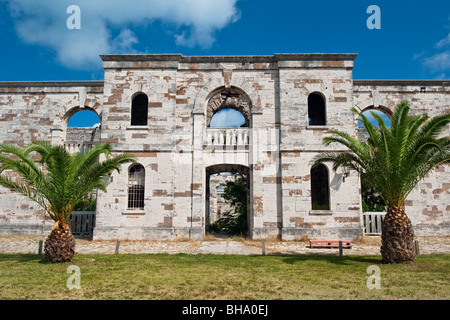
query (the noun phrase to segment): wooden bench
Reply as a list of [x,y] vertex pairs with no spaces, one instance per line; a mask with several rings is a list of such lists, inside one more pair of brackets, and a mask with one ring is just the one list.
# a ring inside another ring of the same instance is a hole
[[349,249],[353,246],[352,245],[351,241],[343,240],[310,240],[310,248],[339,248],[339,242],[342,241],[342,248],[346,248]]

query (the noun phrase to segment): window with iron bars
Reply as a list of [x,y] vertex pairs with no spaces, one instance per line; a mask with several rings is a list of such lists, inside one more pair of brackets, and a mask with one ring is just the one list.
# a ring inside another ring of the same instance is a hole
[[139,209],[143,210],[144,208],[145,181],[145,168],[141,165],[137,164],[130,167],[129,171],[128,186],[128,209]]

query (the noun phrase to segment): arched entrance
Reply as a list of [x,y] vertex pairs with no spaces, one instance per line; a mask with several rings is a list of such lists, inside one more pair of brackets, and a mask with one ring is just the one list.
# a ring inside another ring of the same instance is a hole
[[95,144],[100,143],[101,133],[101,119],[95,110],[88,107],[83,108],[74,108],[67,112],[65,116],[66,123],[64,144],[67,150],[71,153],[80,151],[81,152],[86,152]]
[[[194,130],[205,132],[203,140],[200,135],[194,135],[194,144],[202,147],[194,151],[194,158],[196,158],[196,151],[198,151],[198,158],[203,160],[194,164],[194,171],[196,166],[204,174],[199,182],[205,187],[202,196],[201,210],[196,207],[195,200],[193,205],[196,212],[202,212],[202,233],[207,234],[211,232],[211,225],[218,217],[217,210],[211,209],[214,202],[211,197],[217,195],[217,187],[224,188],[226,177],[233,182],[235,174],[240,177],[239,183],[245,181],[246,211],[244,234],[251,234],[253,221],[251,204],[252,200],[251,172],[249,164],[252,120],[251,103],[249,96],[242,90],[233,86],[226,88],[222,86],[211,91],[205,98],[202,112],[194,113]],[[216,188],[212,194],[212,185]],[[198,177],[201,175],[195,175],[194,180]],[[225,113],[226,117],[220,119]]]
[[[245,199],[246,216],[244,222],[236,216],[236,221],[242,225],[237,226],[236,230],[240,230],[243,235],[247,235],[252,223],[251,195],[250,168],[247,166],[236,164],[219,164],[206,167],[206,190],[205,213],[205,234],[211,232],[211,225],[220,218],[220,213],[214,210],[213,206],[214,202],[211,198],[212,194],[212,187],[217,188],[218,186],[222,187],[224,183],[220,186],[220,181],[224,182],[231,181],[236,176],[244,181],[246,186],[246,194],[240,199]],[[220,177],[213,180],[219,181],[219,184],[212,180],[216,174],[228,173]],[[241,212],[237,212],[236,215],[242,214]]]

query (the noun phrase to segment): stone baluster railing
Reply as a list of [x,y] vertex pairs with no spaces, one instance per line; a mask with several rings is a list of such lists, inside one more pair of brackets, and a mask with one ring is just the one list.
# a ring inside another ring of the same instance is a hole
[[208,128],[206,134],[206,145],[219,145],[224,146],[222,145],[233,146],[240,146],[249,145],[249,139],[248,128]]

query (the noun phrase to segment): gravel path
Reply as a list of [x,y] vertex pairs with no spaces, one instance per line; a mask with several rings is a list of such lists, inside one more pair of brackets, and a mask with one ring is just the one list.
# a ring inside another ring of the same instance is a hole
[[[174,254],[178,253],[195,254],[241,254],[245,255],[256,254],[262,254],[262,241],[252,240],[240,240],[214,239],[209,241],[121,241],[119,247],[119,253],[123,254],[152,253],[163,253]],[[311,249],[308,242],[304,241],[265,241],[265,254],[338,254],[338,249]],[[45,241],[46,236],[6,236],[2,235],[0,238],[0,253],[32,253],[36,254],[38,252],[39,240]],[[76,252],[80,254],[114,254],[116,247],[116,241],[92,240],[76,239]],[[446,237],[417,237],[419,244],[420,254],[450,254],[450,236]],[[380,255],[380,237],[366,237],[361,241],[355,241],[351,249],[344,249],[344,255]]]

